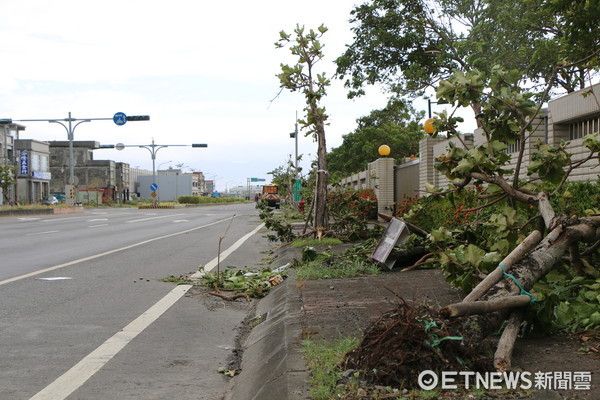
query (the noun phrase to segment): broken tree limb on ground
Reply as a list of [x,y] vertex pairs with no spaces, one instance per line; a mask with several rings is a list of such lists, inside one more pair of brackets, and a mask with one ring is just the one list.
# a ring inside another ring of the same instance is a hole
[[[511,279],[502,279],[489,290],[481,299],[486,300],[492,300],[513,295],[524,294],[521,292],[531,290],[534,284],[551,270],[559,261],[573,243],[581,242],[592,243],[600,238],[600,217],[595,217],[581,219],[575,225],[567,226],[560,225],[555,227],[553,231],[548,234],[532,252],[514,265],[511,269],[511,274],[519,283],[520,287]],[[509,310],[500,310],[489,314],[473,316],[477,329],[473,329],[470,340],[481,341],[498,328],[508,315]]]
[[463,300],[463,302],[469,302],[476,301],[504,276],[504,272],[501,266],[502,264],[507,272],[518,260],[522,258],[534,248],[542,239],[542,234],[539,230],[535,230],[518,246],[506,257],[500,262],[499,266],[477,285]]
[[467,316],[477,314],[485,314],[501,310],[525,306],[531,302],[531,296],[524,294],[523,295],[509,296],[486,301],[463,302],[449,305],[444,307],[440,310],[440,314],[445,318]]
[[523,319],[523,312],[519,310],[512,312],[509,318],[506,326],[497,345],[497,349],[494,356],[494,367],[497,371],[502,372],[511,371],[512,361],[512,354],[515,343],[520,330],[521,323]]

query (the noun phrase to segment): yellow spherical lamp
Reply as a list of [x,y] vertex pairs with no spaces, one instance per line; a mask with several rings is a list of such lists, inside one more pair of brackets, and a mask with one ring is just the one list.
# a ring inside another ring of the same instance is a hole
[[381,145],[378,149],[379,154],[382,156],[387,156],[390,154],[391,150],[389,146],[387,145]]
[[433,124],[435,120],[434,118],[430,118],[426,120],[423,126],[423,128],[426,133],[431,135],[432,134],[435,132],[435,128]]

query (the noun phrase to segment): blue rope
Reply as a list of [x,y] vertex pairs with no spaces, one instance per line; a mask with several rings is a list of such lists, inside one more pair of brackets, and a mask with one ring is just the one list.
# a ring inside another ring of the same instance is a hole
[[508,274],[504,265],[500,263],[498,266],[502,268],[503,274],[504,276],[509,278],[512,279],[520,290],[520,294],[522,295],[524,294],[529,296],[531,300],[530,302],[534,302],[537,301],[532,294],[523,289],[523,288],[519,281],[512,274]]

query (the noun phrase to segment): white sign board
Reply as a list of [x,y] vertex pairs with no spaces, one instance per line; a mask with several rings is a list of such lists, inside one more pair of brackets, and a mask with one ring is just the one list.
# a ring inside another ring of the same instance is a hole
[[397,244],[405,244],[410,235],[405,223],[393,217],[390,222],[371,257],[373,260],[385,265],[390,269],[392,269],[396,260],[396,257],[390,257],[390,253]]

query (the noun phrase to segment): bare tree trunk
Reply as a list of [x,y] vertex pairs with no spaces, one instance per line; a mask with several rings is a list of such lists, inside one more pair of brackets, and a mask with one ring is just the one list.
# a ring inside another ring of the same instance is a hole
[[327,201],[327,192],[328,178],[326,154],[326,147],[324,125],[324,121],[318,120],[316,125],[318,144],[318,150],[317,155],[318,159],[316,188],[315,211],[315,226],[317,238],[321,238],[328,226]]

